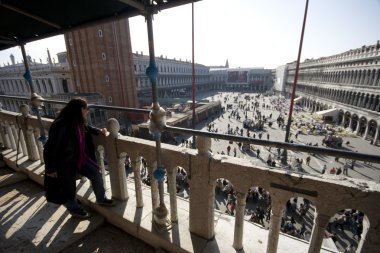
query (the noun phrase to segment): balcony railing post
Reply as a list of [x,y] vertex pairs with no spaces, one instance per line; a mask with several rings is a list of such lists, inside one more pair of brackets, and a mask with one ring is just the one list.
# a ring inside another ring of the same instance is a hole
[[158,188],[158,184],[156,179],[153,176],[153,168],[156,168],[157,166],[157,162],[154,162],[152,167],[152,163],[148,163],[148,174],[150,178],[150,182],[152,201],[152,208],[154,209],[158,208],[159,204]]
[[[26,139],[25,137],[26,145],[28,150],[28,154],[29,160],[34,161],[40,160],[39,159],[39,157],[35,140],[34,136],[34,132],[32,127],[27,124],[25,126],[25,133]],[[23,130],[24,132],[24,129]]]
[[16,150],[16,144],[15,139],[13,135],[11,126],[11,122],[5,122],[5,129],[10,143],[10,147],[12,150]]
[[322,244],[325,234],[325,228],[331,217],[330,215],[320,214],[317,213],[315,219],[315,223],[312,231],[308,253],[319,253],[321,248]]
[[149,127],[149,131],[151,132],[156,143],[156,152],[157,166],[153,174],[154,178],[158,181],[159,201],[159,205],[154,211],[154,220],[156,224],[164,228],[169,228],[169,224],[167,219],[168,211],[165,204],[164,199],[164,193],[165,169],[162,164],[161,153],[161,134],[163,129],[165,125],[165,111],[159,104],[158,99],[157,78],[158,74],[158,70],[155,59],[154,41],[153,32],[153,22],[152,22],[154,11],[153,7],[152,8],[147,9],[146,17],[149,47],[149,57],[150,59],[149,66],[146,70],[146,74],[151,82],[152,88],[152,108],[149,116],[150,120]]
[[34,135],[36,147],[36,150],[38,154],[38,156],[40,160],[41,164],[44,164],[43,155],[43,144],[40,140],[39,142],[40,135],[41,137],[40,129],[36,128],[34,130]]
[[212,239],[214,236],[214,203],[213,203],[215,195],[215,182],[212,181],[210,177],[210,155],[211,139],[206,137],[198,137],[197,140],[198,155],[191,157],[191,174],[190,187],[191,191],[190,204],[190,210],[189,227],[191,232],[206,239]]
[[3,146],[7,148],[8,149],[10,149],[11,145],[10,147],[10,142],[5,129],[5,125],[4,122],[1,122],[0,127],[0,132]]
[[[135,181],[135,185],[136,203],[136,207],[139,208],[143,207],[144,206],[142,194],[141,173],[140,175],[142,165],[141,158],[139,155],[135,160],[135,164],[134,162],[133,167]],[[132,158],[131,161],[132,162],[133,162]]]
[[101,170],[102,175],[103,183],[104,188],[106,189],[105,173],[104,156],[104,147],[99,145],[96,150],[97,150],[96,155],[96,159],[97,157],[98,164]]
[[242,250],[243,248],[243,241],[244,221],[244,217],[246,202],[246,193],[238,192],[237,193],[237,203],[235,221],[234,238],[233,247],[238,251]]
[[118,150],[117,145],[120,127],[120,126],[117,120],[111,117],[107,122],[107,130],[111,133],[106,137],[106,146],[108,162],[111,187],[112,194],[112,198],[120,200],[124,200],[128,199],[127,183],[126,179],[125,164],[126,153],[122,152],[123,151]]
[[169,166],[167,169],[168,186],[169,190],[170,200],[170,208],[171,222],[176,222],[178,221],[177,212],[177,198],[176,179],[176,168],[178,167],[172,167],[174,166],[170,165]]
[[283,213],[283,206],[284,206],[280,200],[276,198],[272,197],[271,200],[271,212],[270,221],[269,232],[268,236],[267,253],[276,253],[277,251],[279,236],[280,235],[281,221]]

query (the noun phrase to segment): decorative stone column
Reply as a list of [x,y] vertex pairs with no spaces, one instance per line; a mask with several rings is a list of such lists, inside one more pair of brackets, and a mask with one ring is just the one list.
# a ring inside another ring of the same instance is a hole
[[210,177],[210,159],[212,159],[209,150],[211,146],[211,139],[204,137],[198,137],[196,141],[198,150],[198,155],[191,157],[191,175],[190,186],[191,190],[190,205],[190,209],[189,228],[191,232],[207,240],[214,238],[214,204],[215,192],[214,183]]
[[16,150],[17,146],[16,148],[16,143],[15,139],[13,135],[11,126],[9,122],[6,122],[5,124],[5,128],[8,138],[10,142],[10,145],[12,150]]
[[235,219],[234,238],[233,247],[238,251],[242,250],[243,248],[243,242],[244,222],[244,215],[246,203],[246,193],[237,192],[237,204],[235,212],[236,214]]
[[[156,168],[157,166],[157,162],[153,162],[153,167],[149,162],[148,167],[148,174],[150,178],[151,185],[150,186],[151,190],[152,204],[152,209],[155,210],[159,205],[159,198],[158,187],[158,183],[156,179],[154,178],[153,173],[153,168]],[[152,219],[154,218],[152,215]]]
[[167,174],[168,184],[170,199],[170,206],[171,222],[176,222],[178,221],[177,208],[177,200],[176,181],[176,171],[177,167],[173,167],[170,163],[169,167],[170,166],[167,170]]
[[3,143],[2,144],[8,149],[12,148],[11,147],[10,143],[6,130],[4,123],[1,123],[0,127],[0,131]]
[[341,127],[342,125],[344,129],[345,127],[344,128],[345,123],[346,115],[344,112],[342,118]]
[[272,198],[271,208],[271,212],[269,232],[268,236],[267,253],[276,253],[277,251],[278,243],[280,232],[282,215],[284,206],[281,203],[281,202]]
[[14,138],[15,143],[16,147],[16,151],[18,148],[18,152],[20,152],[19,139],[18,132],[14,123],[15,122],[10,122],[10,127],[12,134],[12,135]]
[[315,219],[315,223],[312,232],[310,242],[308,253],[319,253],[321,248],[325,233],[325,228],[331,217],[331,216],[323,214],[317,214],[316,218]]
[[107,188],[106,185],[105,177],[105,173],[104,156],[104,147],[102,146],[98,146],[97,149],[96,156],[98,163],[99,166],[101,170],[103,182],[103,185],[105,189]]
[[[142,194],[142,189],[141,176],[140,171],[141,173],[141,167],[142,165],[141,158],[140,156],[135,159],[135,163],[133,165],[133,169],[135,181],[135,185],[136,203],[136,207],[139,208],[143,207],[144,206]],[[132,159],[131,162],[133,162]]]
[[26,130],[26,138],[25,138],[28,151],[28,155],[30,160],[35,161],[37,161],[39,158],[37,147],[35,140],[34,134],[34,130],[33,128],[26,125],[27,129]]
[[38,156],[40,160],[41,164],[44,164],[43,153],[43,144],[40,140],[40,135],[41,137],[40,130],[41,129],[35,128],[33,132],[34,134],[35,142],[36,146],[36,150],[38,154]]
[[111,133],[106,137],[106,145],[107,155],[109,162],[109,170],[110,180],[111,184],[112,198],[120,200],[124,200],[128,199],[127,183],[126,179],[125,164],[126,153],[120,152],[117,148],[117,141],[119,134],[120,126],[117,120],[111,117],[107,122],[107,130]]

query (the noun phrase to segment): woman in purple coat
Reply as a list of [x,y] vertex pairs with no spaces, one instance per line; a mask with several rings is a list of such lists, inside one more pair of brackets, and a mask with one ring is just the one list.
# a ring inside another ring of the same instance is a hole
[[90,180],[96,198],[96,202],[101,205],[114,206],[114,201],[106,198],[102,175],[95,157],[95,151],[92,139],[92,134],[96,135],[100,134],[107,135],[108,131],[104,128],[100,129],[89,126],[86,121],[89,109],[86,100],[79,98],[75,98],[70,101],[61,111],[50,127],[49,132],[49,138],[44,148],[45,172],[46,176],[56,177],[63,188],[62,194],[64,204],[73,217],[86,218],[90,217],[89,213],[85,211],[76,198],[76,179],[80,176],[85,176]]

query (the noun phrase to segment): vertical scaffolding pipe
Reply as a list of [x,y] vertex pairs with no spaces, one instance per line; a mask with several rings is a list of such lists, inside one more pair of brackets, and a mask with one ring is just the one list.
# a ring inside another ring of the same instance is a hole
[[[195,117],[196,117],[195,110],[195,66],[194,39],[194,2],[192,2],[192,127],[194,130],[196,126],[196,122]],[[192,148],[194,148],[195,150],[196,144],[196,138],[194,134],[193,137]]]
[[[291,125],[293,109],[294,105],[294,101],[297,83],[299,72],[300,59],[302,50],[303,41],[304,33],[306,22],[308,7],[309,0],[306,0],[306,2],[304,16],[302,28],[300,41],[297,60],[296,65],[295,75],[292,87],[292,91],[290,104],[288,120],[286,127],[285,140],[285,142],[289,142],[290,129]],[[282,164],[287,164],[287,150],[285,149],[284,148]]]
[[168,212],[164,202],[164,177],[165,171],[162,165],[161,150],[161,133],[164,122],[165,112],[160,106],[158,102],[157,81],[158,70],[156,65],[155,58],[154,44],[153,29],[152,19],[153,15],[153,11],[148,11],[146,18],[148,35],[149,51],[150,62],[148,67],[146,73],[151,82],[152,86],[152,110],[150,114],[151,126],[153,137],[156,143],[156,149],[157,167],[155,172],[153,173],[158,182],[159,198],[160,203],[158,208],[154,212],[154,217],[155,221],[161,225],[164,225]]
[[[42,101],[42,97],[39,96],[35,93],[34,87],[32,82],[32,78],[29,66],[28,60],[26,55],[24,43],[20,45],[21,49],[25,68],[25,72],[24,77],[29,84],[31,92],[31,98],[32,110],[36,115],[38,120],[40,132],[40,137],[38,138],[44,145],[47,139],[45,135],[45,131],[43,126],[42,121],[41,115],[39,109],[39,105]],[[39,100],[39,104],[38,102],[37,100]]]

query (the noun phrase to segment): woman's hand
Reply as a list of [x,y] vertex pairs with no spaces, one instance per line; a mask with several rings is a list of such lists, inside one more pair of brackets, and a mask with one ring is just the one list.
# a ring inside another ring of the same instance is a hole
[[100,128],[100,134],[105,135],[103,136],[108,136],[109,134],[108,130],[106,128],[102,128],[101,130]]

